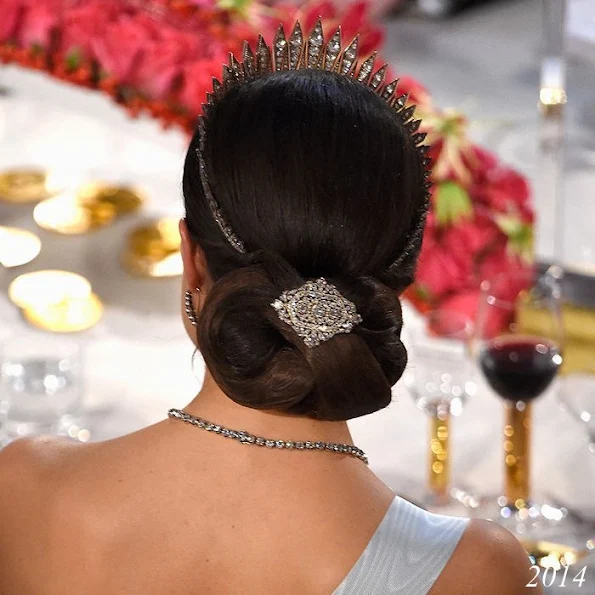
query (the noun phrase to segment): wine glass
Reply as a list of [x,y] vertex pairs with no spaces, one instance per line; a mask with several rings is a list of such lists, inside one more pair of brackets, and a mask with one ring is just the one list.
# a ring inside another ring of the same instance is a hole
[[410,362],[404,376],[404,383],[419,408],[428,415],[430,422],[428,457],[427,484],[416,500],[424,508],[455,513],[478,504],[477,500],[466,491],[450,485],[450,450],[449,445],[451,416],[460,416],[466,399],[476,393],[476,384],[473,380],[474,372],[469,348],[473,335],[472,320],[461,312],[442,310],[427,313],[422,328],[408,330]]
[[542,523],[556,523],[564,518],[566,510],[548,503],[533,502],[530,480],[532,405],[552,384],[562,363],[563,325],[558,276],[550,272],[540,275],[532,269],[507,272],[482,283],[474,349],[479,368],[487,383],[504,402],[505,420],[503,441],[504,459],[504,492],[499,498],[485,500],[479,508],[481,515],[499,522],[516,534],[525,534]]

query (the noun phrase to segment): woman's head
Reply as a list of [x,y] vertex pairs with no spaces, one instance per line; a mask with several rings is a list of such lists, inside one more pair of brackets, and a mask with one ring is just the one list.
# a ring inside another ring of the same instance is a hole
[[[200,180],[198,159],[199,131],[194,136],[186,160],[183,183],[188,230],[193,241],[201,250],[213,284],[203,302],[199,317],[198,342],[210,372],[228,396],[239,403],[256,408],[273,409],[325,419],[348,419],[374,411],[390,403],[390,389],[404,371],[407,355],[399,337],[402,323],[398,294],[411,282],[418,250],[399,260],[423,214],[425,202],[424,169],[413,139],[393,109],[372,90],[352,78],[318,69],[272,73],[230,89],[209,111],[203,155],[210,187],[229,225],[246,246],[246,254],[239,253],[230,245],[213,217]],[[314,348],[307,347],[291,327],[281,321],[271,305],[283,291],[301,286],[307,279],[325,277],[353,302],[363,319],[349,334],[340,334]]]

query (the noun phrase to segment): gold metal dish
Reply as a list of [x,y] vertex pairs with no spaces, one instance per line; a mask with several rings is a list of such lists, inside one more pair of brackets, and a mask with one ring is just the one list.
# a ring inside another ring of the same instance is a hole
[[9,299],[18,307],[24,309],[42,309],[49,305],[53,305],[70,300],[87,300],[91,294],[91,284],[87,279],[77,274],[65,271],[55,270],[42,270],[18,276],[10,285],[8,291]]
[[88,297],[81,299],[67,299],[57,304],[48,304],[35,307],[24,308],[22,312],[25,319],[34,326],[43,330],[60,333],[68,333],[84,331],[96,325],[103,315],[104,307],[97,295],[91,293]]
[[33,211],[34,220],[42,229],[66,235],[74,235],[87,233],[112,222],[116,215],[116,208],[108,203],[98,203],[91,207],[83,204],[75,196],[65,195],[47,199],[39,203]]
[[80,187],[77,192],[77,196],[81,204],[93,210],[102,208],[102,206],[107,205],[115,210],[117,216],[137,212],[147,200],[144,192],[140,189],[134,186],[101,182],[90,182]]
[[12,203],[26,203],[39,201],[53,196],[64,189],[64,185],[55,174],[39,168],[31,167],[20,167],[18,168],[11,168],[0,172],[0,199]]
[[180,237],[178,229],[178,219],[169,217],[154,221],[136,228],[129,235],[126,247],[122,255],[122,263],[125,269],[132,274],[145,277],[171,277],[181,275],[183,270],[180,249]]
[[0,226],[0,265],[8,268],[21,266],[30,262],[37,257],[41,249],[41,241],[38,236],[33,233],[26,230],[17,228]]

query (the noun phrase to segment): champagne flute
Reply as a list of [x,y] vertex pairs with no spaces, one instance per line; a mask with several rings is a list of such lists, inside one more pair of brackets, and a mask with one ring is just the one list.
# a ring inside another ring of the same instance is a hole
[[410,340],[410,363],[404,375],[404,383],[419,408],[428,415],[430,422],[428,449],[427,483],[421,494],[415,500],[426,508],[454,513],[463,512],[465,508],[479,505],[477,500],[466,491],[451,485],[450,452],[451,417],[460,415],[467,398],[475,394],[477,386],[473,380],[473,368],[469,349],[473,334],[472,320],[467,316],[457,311],[439,310],[426,314],[423,327],[409,332]]

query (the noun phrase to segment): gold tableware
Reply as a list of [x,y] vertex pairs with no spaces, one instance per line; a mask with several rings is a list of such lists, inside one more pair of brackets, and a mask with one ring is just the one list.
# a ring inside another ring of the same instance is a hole
[[137,187],[121,184],[116,184],[104,182],[90,182],[80,187],[77,192],[77,196],[81,204],[93,210],[100,209],[105,205],[112,207],[117,215],[129,214],[138,211],[147,200],[144,192]]
[[182,263],[180,251],[180,238],[178,230],[178,219],[167,217],[138,227],[132,231],[128,238],[127,245],[122,255],[122,263],[125,269],[132,274],[147,277],[167,277],[178,276],[182,274]]
[[23,317],[34,326],[47,331],[62,333],[78,332],[89,329],[97,324],[102,316],[104,308],[100,300],[95,294],[91,293],[87,298],[77,299],[66,299],[56,304],[43,304],[38,307],[34,306],[23,309]]
[[25,203],[39,201],[53,196],[64,189],[64,185],[55,174],[39,168],[31,167],[15,167],[0,172],[0,200],[15,203]]
[[61,234],[70,235],[83,234],[112,222],[116,215],[116,210],[114,206],[108,203],[98,203],[91,207],[84,204],[77,198],[70,195],[65,195],[47,199],[39,203],[35,208],[33,212],[34,219],[41,228]]
[[20,266],[29,263],[37,257],[41,249],[41,240],[33,233],[23,229],[0,226],[0,265],[8,268]]
[[91,294],[91,285],[88,280],[81,276],[71,272],[56,270],[44,270],[20,275],[10,285],[8,291],[9,298],[18,307],[24,309],[41,309],[48,305],[54,305],[69,300],[81,300],[88,299]]

